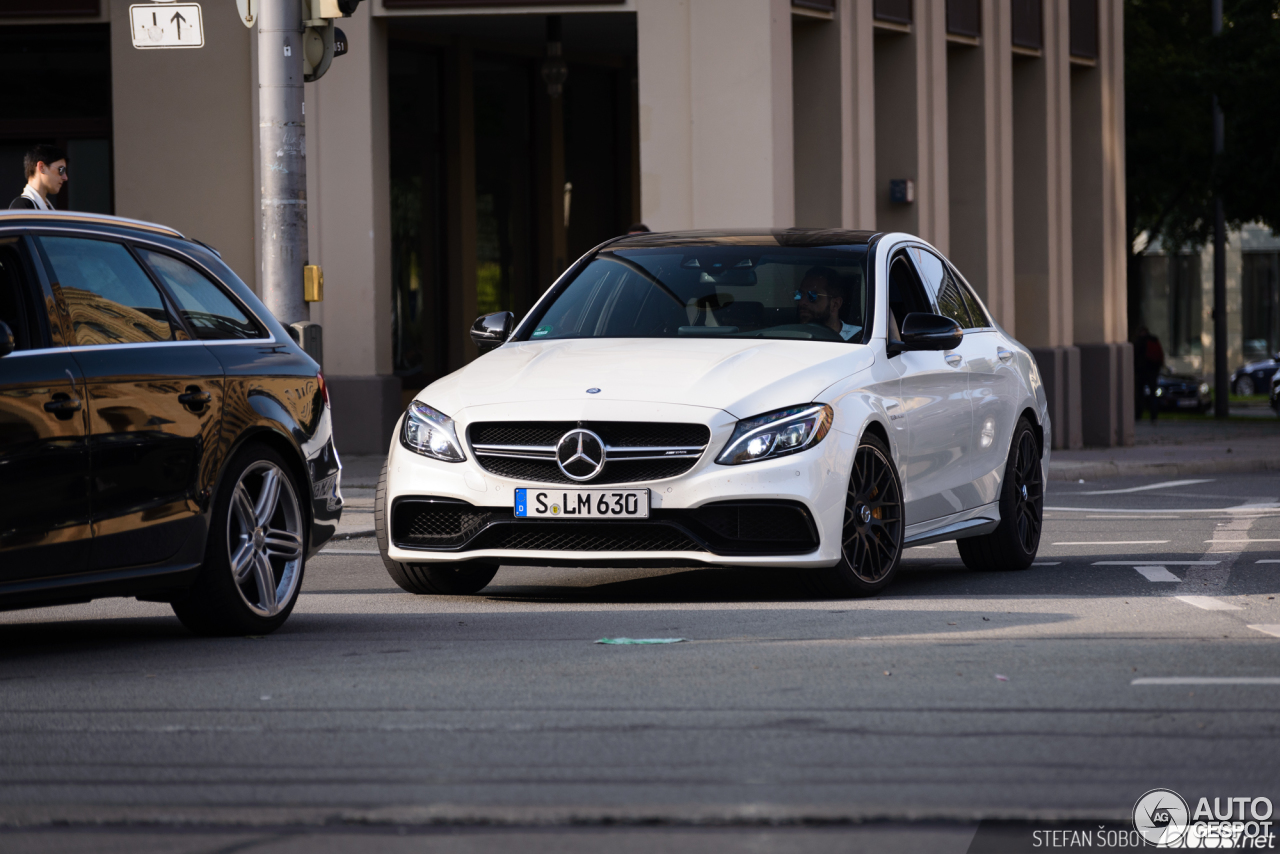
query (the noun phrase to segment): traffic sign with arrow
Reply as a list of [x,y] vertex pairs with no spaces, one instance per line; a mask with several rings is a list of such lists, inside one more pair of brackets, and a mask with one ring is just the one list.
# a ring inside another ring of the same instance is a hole
[[134,48],[141,49],[201,48],[204,44],[201,8],[198,3],[155,3],[130,5],[131,35]]

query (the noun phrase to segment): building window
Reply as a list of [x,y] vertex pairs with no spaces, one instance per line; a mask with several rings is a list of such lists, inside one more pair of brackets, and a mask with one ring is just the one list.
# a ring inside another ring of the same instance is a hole
[[0,90],[0,187],[13,195],[0,197],[3,206],[26,185],[22,162],[24,153],[34,145],[48,142],[67,151],[69,180],[53,202],[56,208],[108,214],[113,213],[113,187],[111,145],[111,70],[109,24],[60,24],[0,27],[0,67],[5,85]]
[[1159,338],[1168,357],[1190,360],[1187,369],[1200,370],[1204,367],[1199,362],[1203,354],[1201,334],[1203,326],[1201,263],[1200,255],[1193,253],[1172,254],[1148,254],[1143,256],[1143,285],[1142,318],[1151,333]]
[[981,0],[947,0],[946,7],[946,21],[948,34],[977,38],[981,36]]
[[1242,256],[1242,343],[1243,355],[1246,360],[1266,358],[1280,350],[1280,311],[1276,310],[1280,302],[1280,253],[1270,252],[1245,252]]
[[1070,0],[1069,13],[1069,51],[1071,56],[1089,59],[1097,59],[1099,54],[1098,45],[1098,0]]
[[1043,49],[1042,0],[1010,0],[1012,40],[1013,46],[1032,50]]
[[875,19],[894,23],[907,24],[912,23],[912,0],[874,0],[873,15]]

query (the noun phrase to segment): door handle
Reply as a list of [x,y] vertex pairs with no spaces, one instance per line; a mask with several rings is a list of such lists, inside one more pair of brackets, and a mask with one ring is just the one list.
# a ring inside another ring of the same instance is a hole
[[1013,357],[1013,352],[1003,348],[997,348],[997,356],[1001,362],[1008,363]]
[[952,354],[945,357],[945,361],[952,367],[959,367],[963,361],[963,358],[958,354]]
[[44,403],[45,411],[50,412],[60,419],[67,420],[71,418],[73,414],[81,409],[82,405],[80,399],[63,393],[55,393],[49,402]]
[[200,391],[198,386],[188,386],[184,393],[178,395],[178,401],[184,406],[194,410],[201,409],[212,400],[212,395],[208,392]]

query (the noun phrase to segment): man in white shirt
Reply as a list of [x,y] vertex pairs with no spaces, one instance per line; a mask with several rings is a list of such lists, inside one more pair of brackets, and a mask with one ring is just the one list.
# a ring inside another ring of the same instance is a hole
[[22,193],[11,202],[9,209],[54,210],[51,198],[57,195],[68,179],[66,156],[62,150],[52,145],[40,144],[29,150],[24,157],[24,167],[27,183]]
[[861,332],[861,327],[843,322],[840,317],[844,299],[839,284],[839,275],[832,269],[825,267],[814,267],[807,272],[794,296],[797,310],[797,318],[800,323],[812,323],[828,327],[846,341]]

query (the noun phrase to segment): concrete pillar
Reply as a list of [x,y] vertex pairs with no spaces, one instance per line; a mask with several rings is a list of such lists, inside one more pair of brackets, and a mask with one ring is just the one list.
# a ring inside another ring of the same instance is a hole
[[792,103],[791,8],[787,0],[636,0],[641,128],[641,186],[643,219],[655,231],[707,227],[791,227],[795,221]]
[[386,453],[401,406],[400,381],[392,375],[391,335],[390,224],[385,20],[373,17],[367,3],[341,25],[350,43],[350,53],[336,61],[321,81],[306,85],[310,263],[322,265],[325,275],[325,301],[312,304],[312,320],[323,325],[325,368],[333,409],[335,442],[341,453]]
[[841,174],[842,202],[841,220],[843,228],[871,230],[876,228],[875,98],[874,75],[874,41],[873,0],[838,0],[836,22],[840,32],[841,52],[840,79],[842,89],[841,102],[842,155]]
[[[1075,61],[1069,70],[1071,178],[1072,300],[1073,338],[1083,352],[1081,383],[1091,390],[1085,424],[1084,442],[1092,445],[1133,444],[1134,386],[1132,346],[1128,343],[1123,148],[1123,47],[1121,3],[1103,0],[1099,22],[1099,55],[1096,62]],[[1096,402],[1105,397],[1113,401],[1114,425]]]

